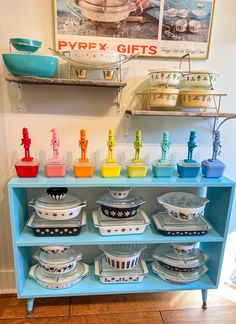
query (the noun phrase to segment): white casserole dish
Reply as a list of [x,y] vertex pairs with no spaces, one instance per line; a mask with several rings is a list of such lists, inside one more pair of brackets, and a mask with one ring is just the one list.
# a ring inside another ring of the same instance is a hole
[[148,274],[148,269],[145,261],[143,260],[139,260],[138,264],[133,268],[128,270],[117,270],[113,268],[110,267],[107,263],[104,255],[100,255],[99,257],[95,258],[95,275],[99,276],[100,278],[100,282],[105,284],[118,283],[134,283],[141,282],[146,275]]
[[152,71],[148,74],[149,78],[149,82],[152,87],[154,86],[165,85],[177,87],[180,83],[182,73],[180,70],[162,69],[158,69],[154,71]]
[[[103,215],[100,209],[97,211],[93,211],[92,215],[93,219],[94,226],[98,228],[100,235],[104,236],[119,235],[125,235],[140,234],[144,232],[146,228],[146,226],[150,224],[150,220],[146,214],[143,210],[139,210],[138,214],[135,216],[131,218],[119,219],[110,218]],[[104,218],[108,219],[105,222]]]
[[179,94],[179,89],[161,87],[153,88],[155,87],[152,88],[148,88],[144,91],[144,95],[146,103],[146,105],[150,108],[172,108],[176,106]]
[[198,70],[194,71],[184,72],[183,71],[180,84],[182,88],[187,88],[185,89],[192,88],[193,88],[214,89],[216,81],[216,80],[219,76],[220,75],[216,72],[212,71],[205,71],[201,70],[197,71]]
[[180,94],[181,106],[184,108],[193,108],[206,109],[210,107],[211,106],[213,93],[211,90],[184,90],[180,92]]

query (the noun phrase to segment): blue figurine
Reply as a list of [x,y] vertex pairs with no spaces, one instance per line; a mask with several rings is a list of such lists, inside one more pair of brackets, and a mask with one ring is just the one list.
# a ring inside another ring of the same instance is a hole
[[188,154],[187,159],[182,160],[177,163],[177,170],[179,174],[180,177],[185,178],[194,178],[198,176],[200,169],[200,164],[194,160],[193,159],[193,152],[196,147],[197,147],[196,140],[196,132],[191,130],[189,140],[187,144],[188,146]]
[[216,131],[214,136],[213,143],[213,149],[212,158],[207,160],[202,161],[202,172],[205,177],[210,178],[218,178],[222,176],[225,169],[225,164],[221,161],[217,159],[217,156],[220,155],[221,151],[221,147],[222,147],[221,143],[220,132],[218,131]]

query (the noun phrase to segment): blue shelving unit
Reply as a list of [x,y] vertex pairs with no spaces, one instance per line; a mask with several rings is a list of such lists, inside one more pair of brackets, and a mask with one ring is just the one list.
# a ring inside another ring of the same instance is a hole
[[[186,290],[202,290],[203,307],[206,307],[207,289],[214,289],[218,288],[232,206],[235,184],[230,180],[224,177],[219,179],[208,179],[201,177],[194,179],[183,179],[176,177],[168,179],[156,179],[150,175],[141,179],[128,178],[124,175],[115,179],[109,179],[101,178],[98,173],[92,178],[76,179],[70,173],[64,178],[46,178],[42,173],[36,178],[21,178],[15,177],[10,180],[8,184],[12,237],[15,267],[17,292],[18,298],[26,298],[28,303],[28,311],[32,312],[34,299],[41,297],[78,296],[87,295],[137,293]],[[206,236],[190,237],[167,237],[160,234],[152,223],[143,234],[136,235],[110,236],[104,237],[100,235],[97,229],[93,227],[90,212],[87,213],[88,222],[79,236],[71,237],[35,237],[25,225],[29,216],[27,201],[31,188],[47,188],[53,186],[61,186],[71,188],[94,188],[112,186],[122,187],[126,186],[140,188],[157,188],[172,191],[176,188],[183,188],[184,192],[190,188],[205,188],[207,197],[210,201],[205,210],[205,216],[214,227]],[[86,246],[104,244],[138,243],[152,244],[169,243],[173,242],[200,242],[202,248],[208,252],[210,258],[207,264],[209,271],[199,281],[186,285],[180,285],[164,282],[150,270],[148,275],[141,283],[119,284],[102,284],[95,276],[92,264],[90,268],[90,275],[71,288],[60,290],[52,290],[43,288],[27,275],[31,264],[31,247],[43,245],[66,244]]]

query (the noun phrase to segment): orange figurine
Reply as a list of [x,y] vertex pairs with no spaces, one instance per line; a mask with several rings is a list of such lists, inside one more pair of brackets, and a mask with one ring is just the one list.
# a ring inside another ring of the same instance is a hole
[[79,162],[88,163],[89,161],[90,160],[86,157],[87,153],[88,140],[86,138],[86,131],[85,129],[81,129],[80,132],[80,139],[79,143],[81,150],[81,159],[80,157]]

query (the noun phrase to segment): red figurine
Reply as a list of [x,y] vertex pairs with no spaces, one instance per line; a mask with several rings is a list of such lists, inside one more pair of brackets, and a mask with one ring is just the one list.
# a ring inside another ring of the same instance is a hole
[[21,160],[21,161],[26,162],[31,162],[33,159],[33,157],[30,157],[30,151],[31,139],[29,137],[28,130],[27,128],[23,128],[22,132],[23,136],[22,140],[21,145],[24,145],[25,155]]

